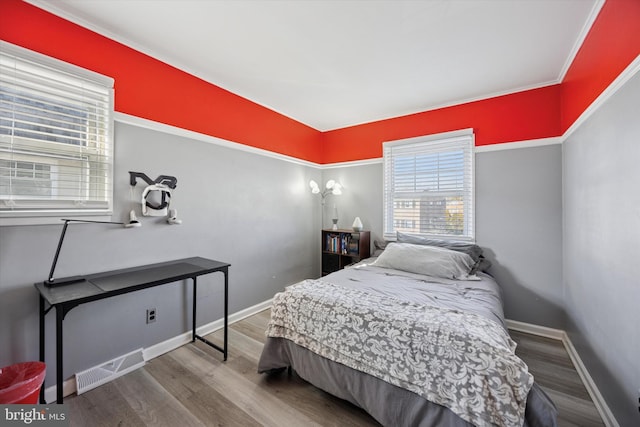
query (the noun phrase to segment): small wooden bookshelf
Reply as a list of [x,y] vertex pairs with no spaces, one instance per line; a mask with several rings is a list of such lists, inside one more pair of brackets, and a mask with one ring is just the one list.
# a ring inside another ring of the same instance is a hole
[[323,276],[355,263],[370,256],[370,231],[361,231],[357,232],[352,230],[342,229],[335,230],[331,229],[322,229],[322,274]]

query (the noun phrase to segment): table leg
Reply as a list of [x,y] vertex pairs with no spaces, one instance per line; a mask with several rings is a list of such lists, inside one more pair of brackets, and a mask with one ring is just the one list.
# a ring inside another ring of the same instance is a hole
[[225,297],[224,306],[224,343],[223,347],[224,351],[223,350],[224,361],[228,360],[227,359],[228,349],[228,270],[225,270],[224,273],[225,280],[224,299]]
[[[44,298],[40,294],[39,301],[39,360],[45,364],[45,307],[45,303]],[[45,404],[44,392],[45,390],[45,385],[44,380],[40,390],[40,396],[39,398],[40,404]]]
[[222,271],[225,277],[225,286],[224,309],[224,345],[221,347],[203,337],[196,334],[196,319],[197,283],[195,276],[193,279],[193,308],[192,341],[193,343],[197,339],[223,353],[224,361],[227,361],[228,329],[228,285],[227,270],[217,270]]
[[63,404],[63,318],[64,316],[62,307],[58,306],[56,308],[56,388],[57,404]]
[[196,318],[197,296],[197,284],[196,277],[193,277],[193,298],[192,319],[192,342],[195,342],[196,338]]

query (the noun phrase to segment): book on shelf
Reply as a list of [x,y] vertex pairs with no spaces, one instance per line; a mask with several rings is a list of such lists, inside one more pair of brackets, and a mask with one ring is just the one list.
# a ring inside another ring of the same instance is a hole
[[348,245],[348,252],[351,254],[358,254],[359,252],[359,243],[358,239],[353,239],[353,238],[349,240]]
[[[351,234],[339,233],[327,233],[326,237],[325,246],[325,251],[341,254],[345,254],[352,253],[353,246],[352,241],[355,240],[351,238]],[[356,250],[355,251],[357,254],[357,240],[355,243]]]

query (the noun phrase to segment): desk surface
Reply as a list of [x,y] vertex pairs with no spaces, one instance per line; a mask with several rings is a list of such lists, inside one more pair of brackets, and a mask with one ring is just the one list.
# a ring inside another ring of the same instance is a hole
[[90,301],[176,281],[227,269],[231,264],[199,257],[195,257],[165,262],[93,274],[85,275],[80,282],[49,287],[42,282],[37,282],[35,286],[46,301],[51,305],[63,304],[72,302],[79,303]]

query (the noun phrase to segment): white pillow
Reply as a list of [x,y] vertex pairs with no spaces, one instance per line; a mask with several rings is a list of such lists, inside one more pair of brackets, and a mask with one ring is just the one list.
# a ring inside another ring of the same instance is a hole
[[479,280],[475,275],[468,275],[474,265],[472,257],[464,253],[439,247],[420,245],[405,243],[390,243],[382,253],[372,265],[378,267],[389,268],[414,273],[450,279],[465,280]]

